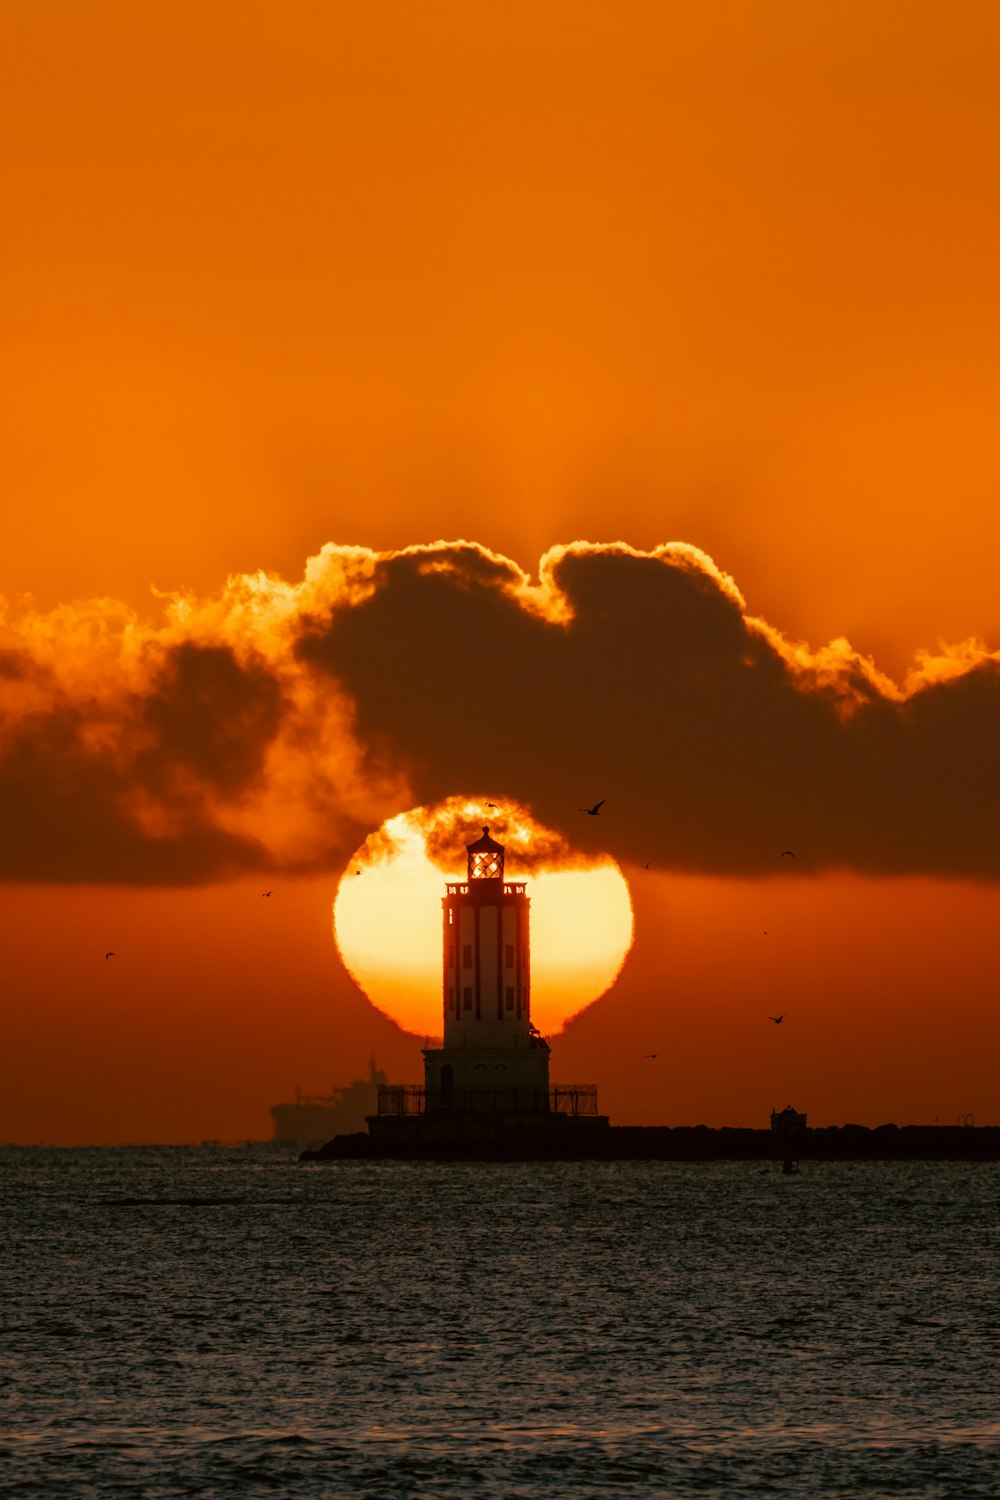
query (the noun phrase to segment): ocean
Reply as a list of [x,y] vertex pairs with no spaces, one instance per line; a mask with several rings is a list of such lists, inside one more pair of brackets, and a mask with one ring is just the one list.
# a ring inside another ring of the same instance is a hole
[[808,1163],[792,1178],[770,1163],[299,1164],[289,1146],[0,1150],[0,1496],[29,1497],[411,1497],[512,1500],[516,1497],[877,1497],[882,1500],[1000,1497],[1000,1271],[997,1164]]

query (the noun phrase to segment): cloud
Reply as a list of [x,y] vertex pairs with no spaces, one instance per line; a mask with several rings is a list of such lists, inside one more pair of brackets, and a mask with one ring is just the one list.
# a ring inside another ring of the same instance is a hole
[[[660,868],[746,875],[775,871],[783,848],[796,849],[798,873],[841,867],[871,873],[1000,877],[1000,796],[993,771],[1000,718],[1000,658],[977,641],[924,653],[902,691],[841,639],[814,651],[750,615],[735,583],[694,547],[675,543],[646,553],[621,544],[572,543],[545,554],[536,577],[472,542],[428,544],[392,553],[326,546],[295,585],[262,574],[234,576],[218,599],[166,595],[153,623],[108,600],[0,617],[0,879],[174,883],[220,880],[240,871],[337,869],[386,816],[470,793],[521,804],[583,856],[603,852]],[[606,797],[599,819],[579,811]]]
[[[266,671],[241,668],[225,648],[182,643],[166,651],[144,692],[124,691],[103,701],[88,694],[75,700],[58,687],[44,710],[35,707],[7,724],[0,752],[0,802],[3,812],[0,871],[5,878],[66,881],[95,880],[173,884],[204,878],[219,878],[244,867],[269,863],[265,844],[226,830],[211,814],[214,801],[243,794],[260,773],[261,756],[279,714],[279,690]],[[31,685],[30,674],[22,670],[18,681]]]
[[584,854],[565,836],[544,827],[533,817],[531,809],[508,798],[501,804],[487,805],[493,799],[453,796],[431,807],[413,808],[386,823],[368,837],[357,855],[359,865],[375,864],[395,854],[402,836],[418,836],[422,854],[452,880],[464,873],[465,848],[487,831],[504,845],[506,877],[517,879],[544,871],[587,868],[606,861],[606,854]]
[[[795,847],[799,870],[837,868],[891,874],[919,872],[994,878],[1000,873],[1000,797],[992,765],[1000,703],[1000,666],[995,656],[971,646],[946,654],[954,671],[916,672],[905,695],[841,640],[813,654],[747,614],[736,586],[692,548],[666,548],[646,554],[624,546],[558,548],[543,561],[544,609],[504,560],[445,548],[430,569],[426,554],[400,553],[381,559],[369,597],[350,611],[305,625],[298,649],[303,660],[334,677],[354,701],[360,740],[398,758],[419,801],[436,801],[459,787],[484,786],[531,806],[542,821],[574,840],[604,847],[618,857],[683,870],[756,875],[774,870],[782,848]],[[599,821],[577,811],[600,798],[608,799]]]

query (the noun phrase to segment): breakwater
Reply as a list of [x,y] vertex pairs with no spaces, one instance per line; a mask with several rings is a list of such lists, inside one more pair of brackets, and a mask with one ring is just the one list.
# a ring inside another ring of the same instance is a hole
[[303,1152],[301,1161],[360,1159],[453,1160],[565,1160],[569,1159],[702,1161],[725,1160],[879,1160],[1000,1161],[1000,1127],[883,1124],[874,1128],[853,1124],[806,1129],[789,1137],[765,1129],[695,1126],[606,1126],[602,1129],[577,1129],[584,1122],[574,1122],[574,1129],[513,1128],[493,1131],[489,1139],[466,1137],[459,1127],[446,1138],[430,1138],[416,1130],[387,1142],[367,1134],[339,1135],[317,1150]]

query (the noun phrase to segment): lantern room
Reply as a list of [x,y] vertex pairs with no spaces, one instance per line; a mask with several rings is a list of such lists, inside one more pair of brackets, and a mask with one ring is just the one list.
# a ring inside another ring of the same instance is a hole
[[504,873],[504,846],[490,837],[489,828],[484,825],[481,838],[467,846],[468,866],[468,881],[489,880],[502,880]]

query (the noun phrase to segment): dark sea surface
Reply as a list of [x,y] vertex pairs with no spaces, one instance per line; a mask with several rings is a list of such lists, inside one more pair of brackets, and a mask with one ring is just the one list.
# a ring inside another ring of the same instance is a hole
[[806,1163],[794,1178],[766,1163],[298,1164],[290,1147],[0,1150],[0,1496],[121,1497],[608,1497],[955,1497],[1000,1497],[1000,1167],[993,1164]]

